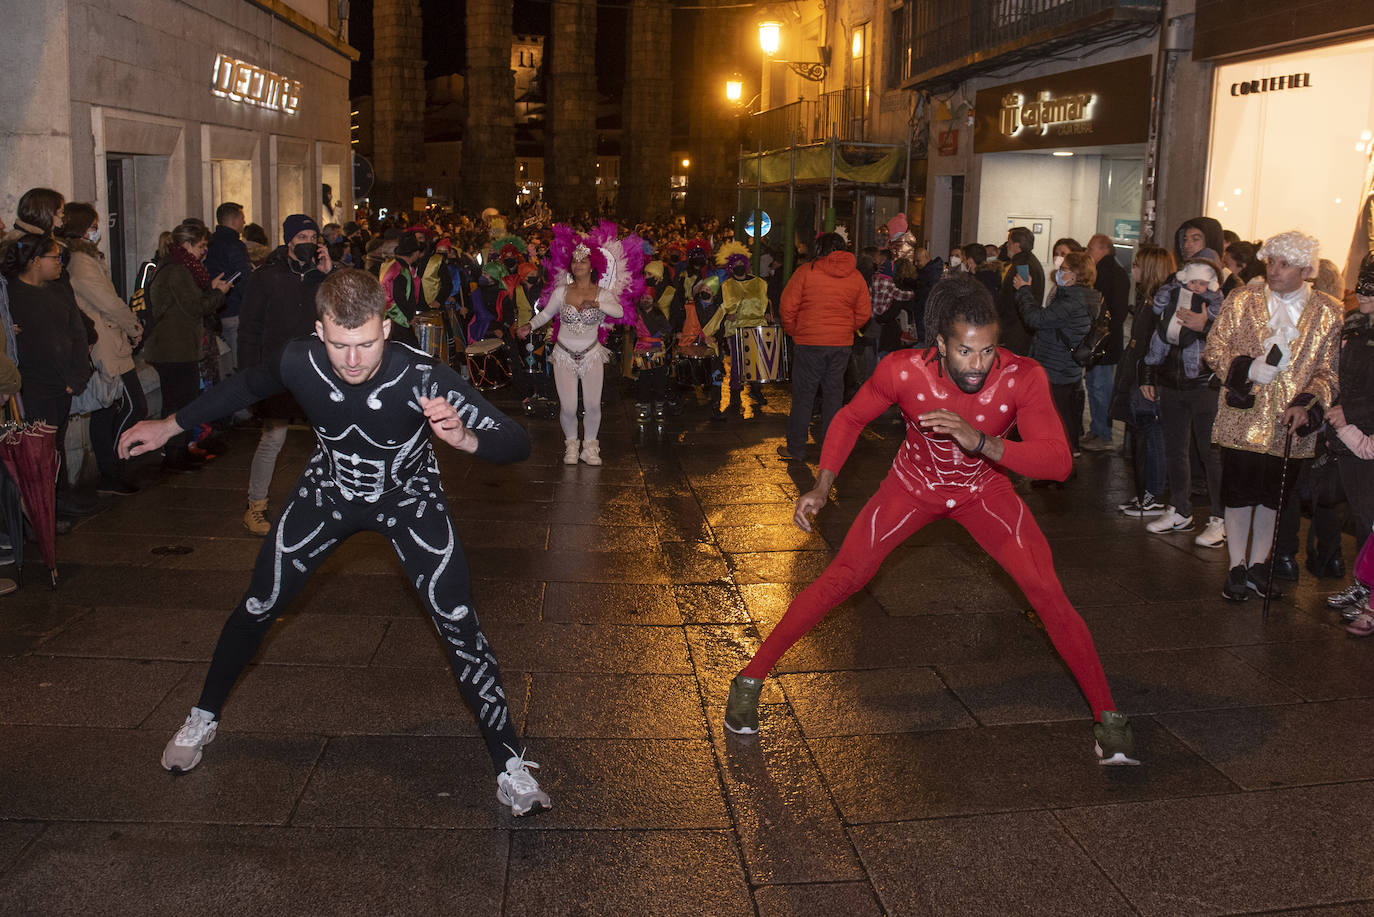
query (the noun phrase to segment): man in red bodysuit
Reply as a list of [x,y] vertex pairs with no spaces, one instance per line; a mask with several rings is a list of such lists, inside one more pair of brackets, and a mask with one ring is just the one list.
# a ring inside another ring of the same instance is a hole
[[[731,683],[724,725],[732,732],[749,735],[758,731],[757,704],[763,680],[783,653],[836,606],[865,585],[894,547],[933,520],[947,517],[959,523],[1013,577],[1046,627],[1052,642],[1076,678],[1094,713],[1096,749],[1100,764],[1136,764],[1129,719],[1117,712],[1089,631],[1068,600],[1054,572],[1048,543],[1006,476],[1012,471],[1033,479],[1065,480],[1073,467],[1064,429],[1055,411],[1046,374],[1037,362],[998,347],[997,308],[985,287],[970,277],[942,281],[932,289],[926,311],[927,338],[937,345],[924,351],[904,350],[886,357],[849,405],[837,414],[824,441],[816,487],[798,498],[793,521],[807,533],[862,429],[895,402],[904,414],[908,434],[886,478],[851,526],[837,556],[819,578],[798,596],[751,661]],[[1020,441],[1004,439],[1015,425]]]

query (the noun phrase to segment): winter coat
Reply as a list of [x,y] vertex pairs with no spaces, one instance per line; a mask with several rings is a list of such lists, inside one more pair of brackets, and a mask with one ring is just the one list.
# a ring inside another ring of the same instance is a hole
[[68,267],[71,285],[78,307],[95,325],[98,339],[92,351],[92,361],[103,374],[113,380],[134,369],[131,343],[142,335],[142,329],[129,307],[116,292],[102,254],[94,245],[82,239],[67,240],[71,255]]
[[163,258],[147,290],[149,315],[154,319],[151,330],[147,332],[141,356],[149,363],[197,362],[201,359],[205,317],[214,314],[224,303],[224,293],[214,289],[202,290],[186,267],[171,258]]
[[1143,361],[1158,320],[1150,302],[1146,300],[1143,291],[1137,290],[1138,304],[1133,312],[1130,339],[1126,344],[1114,378],[1112,396],[1109,408],[1109,418],[1132,424],[1136,423],[1135,401],[1139,396],[1137,390],[1144,382],[1142,378]]
[[871,302],[867,286],[857,269],[854,254],[846,251],[837,251],[817,259],[795,272],[783,291],[780,304],[781,321],[785,332],[799,345],[848,347],[854,343],[855,335],[869,320],[871,313]]
[[1057,287],[1049,303],[1042,308],[1032,286],[1024,286],[1017,291],[1020,320],[1034,332],[1029,355],[1042,365],[1053,384],[1071,384],[1082,380],[1084,369],[1073,359],[1072,351],[1089,331],[1093,318],[1102,307],[1101,294],[1089,287],[1077,285],[1069,287]]
[[1163,386],[1175,389],[1193,389],[1210,383],[1211,374],[1202,358],[1206,337],[1219,312],[1223,300],[1219,290],[1191,294],[1191,307],[1195,312],[1205,309],[1209,318],[1201,334],[1180,326],[1177,345],[1170,342],[1165,337],[1178,309],[1182,285],[1175,279],[1159,287],[1153,299],[1152,310],[1158,319],[1155,332],[1149,341],[1142,371],[1142,384]]
[[17,338],[18,350],[16,362],[22,377],[22,395],[45,399],[61,397],[69,387],[74,395],[81,393],[89,382],[91,371],[86,327],[77,308],[52,283],[36,287],[15,278],[8,285],[11,315],[20,330]]
[[[1042,266],[1032,252],[1021,252],[1011,258],[1003,277],[996,300],[1000,329],[1000,344],[1018,355],[1030,355],[1032,328],[1023,321],[1024,311],[1021,307],[1022,297],[1013,284],[1013,279],[1020,265],[1028,265],[1031,285],[1025,288],[1030,290],[1036,305],[1045,301],[1045,278]],[[1051,382],[1055,381],[1051,372]]]
[[241,239],[239,233],[227,226],[217,225],[214,230],[204,263],[210,278],[222,274],[226,281],[239,275],[230,291],[226,294],[224,307],[220,313],[222,319],[240,315],[245,283],[253,269],[247,246]]
[[[1354,426],[1364,435],[1374,434],[1374,324],[1369,316],[1356,310],[1347,314],[1343,325],[1338,363],[1339,393],[1337,402],[1343,409],[1347,423]],[[1350,449],[1333,428],[1328,425],[1325,429],[1326,442],[1331,451],[1339,455],[1351,455]]]
[[[316,319],[315,296],[326,275],[312,265],[308,267],[289,258],[287,247],[283,245],[276,250],[261,267],[251,275],[245,285],[239,332],[239,366],[245,368],[267,363],[290,341],[313,333]],[[289,393],[282,393],[262,401],[255,410],[260,417],[279,419],[304,418],[304,414]]]
[[1108,310],[1110,329],[1107,353],[1098,365],[1116,365],[1122,358],[1124,325],[1129,310],[1130,278],[1125,269],[1121,267],[1114,254],[1110,252],[1096,263],[1096,279],[1093,287],[1102,295],[1104,308]]

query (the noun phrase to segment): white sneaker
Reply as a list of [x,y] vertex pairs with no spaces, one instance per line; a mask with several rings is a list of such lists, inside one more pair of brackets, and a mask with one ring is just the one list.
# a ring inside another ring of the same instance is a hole
[[1195,537],[1194,542],[1197,546],[1212,547],[1220,547],[1226,540],[1224,520],[1220,517],[1210,516],[1208,522],[1203,531]]
[[185,773],[193,768],[201,761],[203,747],[209,744],[215,736],[217,728],[217,722],[213,714],[197,707],[193,707],[185,722],[165,748],[161,759],[162,767],[175,774]]
[[1149,532],[1158,534],[1187,531],[1193,528],[1193,515],[1183,516],[1171,504],[1159,518],[1147,524],[1146,528]]
[[538,769],[538,764],[524,759],[522,753],[507,759],[505,772],[497,776],[497,798],[502,804],[510,806],[512,815],[518,817],[551,809],[552,805],[549,795],[541,790],[536,780],[529,772],[530,768]]

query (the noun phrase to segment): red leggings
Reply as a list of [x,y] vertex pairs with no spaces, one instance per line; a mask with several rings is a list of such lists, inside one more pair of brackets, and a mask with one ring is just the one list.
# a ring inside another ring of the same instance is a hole
[[962,525],[1017,583],[1044,624],[1054,646],[1075,676],[1097,720],[1102,712],[1116,709],[1088,628],[1068,600],[1054,572],[1049,546],[1026,506],[1006,479],[998,477],[976,494],[963,490],[936,495],[929,492],[914,495],[890,475],[856,518],[834,560],[814,583],[800,593],[742,673],[751,678],[765,678],[780,657],[835,607],[868,583],[890,551],[934,519],[950,518]]

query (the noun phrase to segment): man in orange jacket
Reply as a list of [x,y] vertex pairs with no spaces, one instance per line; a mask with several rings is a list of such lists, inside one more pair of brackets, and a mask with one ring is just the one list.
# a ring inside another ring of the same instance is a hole
[[857,269],[855,256],[845,249],[845,239],[837,233],[824,233],[815,241],[816,259],[795,271],[780,297],[780,314],[784,332],[793,339],[792,384],[792,404],[787,431],[787,442],[777,450],[781,457],[790,461],[804,461],[812,409],[818,389],[822,397],[821,423],[816,442],[822,443],[829,424],[842,405],[844,374],[857,332],[868,322],[872,311],[868,287]]

